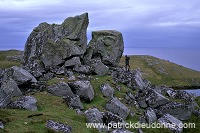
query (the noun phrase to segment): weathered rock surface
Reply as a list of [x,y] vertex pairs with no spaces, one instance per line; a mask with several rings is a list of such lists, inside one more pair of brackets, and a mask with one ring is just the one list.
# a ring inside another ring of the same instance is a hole
[[92,39],[89,43],[85,57],[88,60],[95,58],[100,58],[105,65],[112,66],[116,66],[118,65],[124,49],[124,44],[122,35],[120,32],[112,30],[104,30],[100,31],[93,31],[92,34]]
[[167,114],[169,114],[175,117],[180,120],[185,120],[189,119],[192,113],[192,107],[189,105],[178,103],[173,102],[169,103],[158,108],[158,113],[156,113],[160,116]]
[[56,122],[52,120],[48,120],[46,126],[48,129],[58,132],[69,133],[73,132],[72,131],[72,127],[68,125],[62,123]]
[[145,110],[145,115],[146,119],[149,124],[154,122],[158,119],[157,118],[155,111],[151,108],[149,108]]
[[84,109],[84,108],[80,100],[80,97],[77,95],[67,95],[69,96],[64,96],[63,98],[69,107],[75,109],[80,109],[80,110]]
[[71,89],[67,83],[63,82],[58,82],[60,83],[57,83],[47,87],[47,91],[52,94],[56,96],[61,96],[59,97],[66,96],[70,96],[74,95],[72,91],[71,90]]
[[183,130],[184,129],[178,126],[184,123],[181,122],[183,121],[181,121],[169,114],[165,114],[164,116],[158,119],[158,121],[166,127],[173,131],[173,132],[177,133],[181,133]]
[[21,85],[25,84],[25,85],[33,83],[36,83],[37,81],[34,76],[24,69],[21,68],[16,66],[14,66],[6,70],[5,75],[4,74],[5,78],[8,77],[12,78],[17,84],[17,85]]
[[125,129],[116,129],[111,132],[112,133],[135,133],[130,131],[129,131]]
[[12,96],[21,96],[22,94],[21,90],[18,88],[17,83],[11,78],[7,78],[9,79],[4,80],[6,79],[3,80],[1,86],[0,90],[6,92],[7,94],[12,93]]
[[72,82],[68,83],[74,93],[80,96],[80,98],[81,98],[88,101],[92,101],[94,97],[94,92],[93,88],[90,83],[89,81],[74,81],[76,82]]
[[100,87],[100,89],[103,95],[104,96],[108,98],[113,98],[114,90],[109,84],[105,83],[106,84],[102,84]]
[[105,106],[106,109],[119,116],[124,119],[126,119],[130,111],[130,109],[129,109],[122,103],[116,98],[113,98],[107,102]]
[[86,30],[88,26],[88,13],[84,13],[84,14],[78,16],[72,17],[67,18],[61,25],[53,24],[51,25],[45,22],[46,23],[40,23],[38,27],[34,28],[32,32],[29,36],[25,45],[23,57],[23,64],[27,67],[32,71],[36,71],[43,72],[47,69],[52,69],[56,68],[61,64],[65,63],[65,61],[74,56],[80,56],[84,54],[86,50],[87,44]]
[[107,111],[103,113],[103,122],[107,124],[110,123],[121,123],[125,121],[122,119],[122,118],[117,115],[112,113],[112,112]]
[[64,66],[67,67],[74,67],[76,65],[81,65],[80,58],[78,57],[74,57],[66,61]]
[[103,114],[96,108],[91,108],[87,110],[86,109],[85,114],[87,119],[87,123],[103,123]]
[[143,89],[147,87],[150,83],[144,79],[143,78],[139,70],[136,70],[127,72],[125,69],[121,68],[113,68],[113,70],[112,75],[115,81],[121,83],[122,83],[133,89],[139,88],[137,89]]
[[37,109],[36,103],[37,101],[34,97],[30,96],[25,96],[18,98],[18,99],[10,104],[9,103],[9,108],[18,109],[24,109],[34,111],[38,110]]
[[74,67],[74,71],[77,72],[85,74],[90,74],[94,72],[94,70],[92,69],[93,68],[88,65],[77,65]]
[[4,126],[2,121],[0,121],[0,129],[4,129]]
[[91,67],[94,72],[95,73],[100,76],[106,75],[108,73],[109,69],[107,66],[102,63],[100,59],[92,59],[88,61],[87,62],[86,64]]

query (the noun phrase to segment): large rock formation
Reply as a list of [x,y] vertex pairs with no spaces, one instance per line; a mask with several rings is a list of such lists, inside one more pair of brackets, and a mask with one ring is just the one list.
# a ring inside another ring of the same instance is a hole
[[76,56],[80,56],[84,54],[86,50],[87,44],[86,30],[89,22],[87,13],[81,14],[83,15],[67,18],[61,25],[53,24],[51,25],[47,23],[41,23],[38,27],[34,28],[32,32],[28,38],[26,43],[25,46],[23,58],[23,64],[27,67],[32,71],[36,71],[38,76],[39,72],[40,74],[44,72],[44,70],[57,68],[59,65],[64,64],[66,60]]
[[122,35],[120,32],[112,30],[104,30],[100,31],[96,31],[92,32],[92,39],[89,44],[85,57],[88,60],[95,58],[100,58],[105,65],[112,66],[117,66],[123,53],[124,48],[124,44]]

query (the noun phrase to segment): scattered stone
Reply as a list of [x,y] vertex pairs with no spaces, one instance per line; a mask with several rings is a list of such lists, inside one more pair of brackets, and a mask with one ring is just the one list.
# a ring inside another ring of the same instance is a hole
[[86,109],[85,114],[87,119],[87,123],[103,123],[103,114],[96,108],[91,108],[87,110]]
[[158,108],[158,110],[157,115],[160,116],[167,114],[169,114],[175,117],[180,120],[188,120],[190,117],[192,113],[192,109],[193,110],[191,106],[189,105],[178,103],[173,102],[169,103]]
[[92,60],[88,60],[86,63],[87,65],[91,67],[94,71],[94,73],[95,73],[100,76],[106,75],[108,73],[109,69],[107,66],[102,63],[100,59],[90,59]]
[[72,127],[68,125],[62,123],[56,122],[52,120],[48,120],[46,126],[48,129],[58,132],[69,133],[73,132],[72,131]]
[[50,72],[43,74],[40,78],[41,81],[47,81],[53,78],[54,77],[54,73]]
[[14,66],[12,67],[8,69],[7,69],[5,73],[7,73],[4,75],[10,77],[18,84],[16,85],[21,85],[25,84],[28,85],[26,84],[36,83],[37,81],[34,76],[24,69],[20,68],[16,66]]
[[94,97],[94,92],[93,88],[90,83],[89,81],[76,81],[74,82],[70,82],[68,83],[74,93],[80,96],[80,98],[84,98],[83,99],[88,101],[92,101]]
[[107,124],[110,123],[121,123],[125,121],[120,117],[119,116],[112,113],[112,112],[107,111],[103,113],[103,122]]
[[34,97],[30,96],[24,96],[17,99],[17,100],[8,105],[10,107],[8,108],[17,109],[24,109],[34,111],[38,110],[37,109],[36,103],[37,101]]
[[12,96],[19,96],[23,95],[21,91],[18,87],[16,82],[11,78],[7,78],[9,79],[4,80],[6,79],[3,80],[1,85],[0,90],[6,92],[7,94],[12,93]]
[[142,129],[140,128],[136,130],[138,131],[136,132],[140,133],[143,133]]
[[177,133],[181,133],[183,130],[184,129],[178,126],[184,123],[181,122],[183,121],[181,121],[169,114],[165,114],[164,116],[158,119],[158,121],[166,127],[173,131],[173,132]]
[[103,95],[104,96],[108,98],[113,98],[114,90],[108,83],[104,83],[106,84],[102,84],[100,87],[100,89]]
[[200,118],[200,110],[196,109],[194,109],[193,111],[193,115],[194,114],[198,117]]
[[77,95],[73,95],[69,96],[64,96],[63,98],[69,107],[75,109],[82,109],[80,110],[84,109],[84,108],[80,100],[80,97]]
[[0,129],[4,129],[4,126],[2,121],[0,121]]
[[55,73],[59,75],[65,74],[65,67],[63,66],[59,68],[58,68]]
[[80,109],[75,109],[76,113],[80,115],[84,114],[83,113]]
[[74,57],[66,61],[64,66],[67,67],[74,67],[76,65],[81,65],[80,58],[78,57]]
[[93,31],[92,34],[92,40],[89,42],[86,54],[84,58],[85,58],[88,60],[95,58],[101,58],[103,63],[104,64],[108,66],[116,66],[118,65],[124,49],[124,46],[122,34],[120,32],[112,30],[103,30],[101,31]]
[[69,71],[66,71],[65,75],[67,76],[68,80],[75,80],[76,78],[74,75],[73,71],[67,70]]
[[130,116],[133,117],[135,116],[135,112],[131,111],[133,112],[130,112]]
[[125,129],[116,129],[111,132],[112,133],[135,133],[130,131],[129,131]]
[[129,109],[122,103],[116,98],[113,98],[107,102],[105,106],[106,109],[119,116],[124,119],[126,119],[129,113],[130,109]]
[[145,110],[145,115],[146,119],[149,124],[154,123],[157,119],[157,118],[156,114],[152,108],[149,108]]
[[70,96],[74,95],[71,89],[67,83],[63,82],[58,82],[60,83],[57,83],[47,87],[47,91],[52,94],[56,96],[60,96],[61,97],[66,96]]
[[74,71],[80,73],[86,74],[90,74],[94,72],[94,70],[92,69],[93,68],[87,65],[77,65],[74,67]]

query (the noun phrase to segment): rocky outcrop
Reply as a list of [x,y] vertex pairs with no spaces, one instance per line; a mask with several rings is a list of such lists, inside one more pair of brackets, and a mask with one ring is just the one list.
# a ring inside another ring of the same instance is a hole
[[113,98],[114,90],[109,84],[105,83],[106,84],[102,84],[100,87],[100,89],[103,95],[104,96],[108,98]]
[[34,28],[32,32],[29,36],[25,45],[23,59],[23,63],[28,69],[32,71],[36,71],[40,73],[42,73],[49,69],[53,69],[59,67],[59,65],[64,64],[66,60],[75,56],[79,57],[83,55],[85,53],[87,44],[86,30],[88,26],[89,21],[88,18],[88,13],[84,13],[84,14],[78,16],[72,17],[67,18],[61,25],[53,24],[51,25],[47,23],[41,23],[38,27]]
[[96,31],[92,32],[92,39],[89,43],[87,50],[87,51],[84,58],[87,60],[90,60],[96,58],[100,58],[102,62],[106,65],[111,66],[116,66],[118,65],[124,49],[124,44],[122,35],[120,32],[112,30],[104,30],[100,31]]
[[52,94],[56,96],[60,96],[61,97],[66,96],[70,96],[74,95],[72,91],[71,90],[71,89],[67,83],[63,82],[58,82],[60,83],[57,83],[47,87],[47,91]]
[[124,119],[126,119],[130,111],[130,109],[129,109],[122,103],[116,98],[113,98],[107,102],[105,106],[106,109],[119,116]]
[[165,114],[164,116],[158,119],[159,122],[167,128],[168,128],[174,132],[177,133],[181,133],[183,131],[183,127],[180,127],[178,126],[183,125],[182,121],[181,121],[169,114]]
[[72,131],[72,127],[68,125],[62,123],[56,122],[52,120],[48,120],[46,126],[49,130],[52,130],[56,132],[69,133],[73,132]]
[[74,81],[76,82],[72,82],[68,83],[74,93],[80,96],[80,98],[81,98],[88,101],[92,101],[94,97],[94,92],[93,88],[90,83],[89,81]]
[[37,109],[36,103],[37,101],[34,97],[30,96],[25,96],[18,98],[18,99],[10,104],[9,103],[9,108],[16,109],[24,109],[34,111],[38,110]]

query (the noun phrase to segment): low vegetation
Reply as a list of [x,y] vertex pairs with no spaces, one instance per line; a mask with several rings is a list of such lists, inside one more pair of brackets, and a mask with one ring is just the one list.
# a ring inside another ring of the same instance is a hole
[[[83,115],[78,115],[75,110],[69,108],[66,104],[62,98],[54,96],[45,91],[43,92],[39,92],[32,94],[37,100],[38,111],[31,111],[16,109],[0,109],[0,121],[4,121],[5,128],[2,130],[0,130],[0,133],[48,133],[53,132],[46,129],[45,126],[47,120],[52,120],[63,123],[69,124],[72,128],[72,133],[95,133],[98,131],[95,129],[87,129],[85,124],[86,122],[86,117]],[[131,56],[130,64],[132,69],[140,68],[143,73],[144,77],[151,81],[153,84],[160,85],[166,84],[171,86],[178,85],[195,85],[194,81],[200,82],[200,72],[189,69],[183,67],[170,62],[153,57],[149,56]],[[115,94],[124,104],[124,96],[126,91],[131,91],[134,95],[138,91],[134,91],[127,87],[121,84],[119,84],[121,87],[121,91],[116,90],[116,85],[113,81],[111,76],[91,76],[91,83],[94,89],[95,93],[95,97],[92,102],[88,103],[83,101],[84,111],[89,108],[93,107],[97,107],[101,111],[105,111],[104,107],[106,102],[110,99],[103,97],[103,96],[99,88],[101,84],[105,83],[109,83],[115,90]],[[9,67],[15,65],[20,65],[20,61],[12,61],[4,62],[7,55],[13,54],[16,51],[9,51],[7,52],[0,52],[0,65],[1,69]],[[190,119],[183,122],[189,123],[189,122],[197,124],[195,129],[184,129],[183,132],[186,133],[200,133],[200,127],[199,118],[193,115]],[[140,113],[143,113],[143,109],[138,112],[134,107],[128,107],[137,114],[133,117],[129,115],[126,121],[137,122]],[[149,132],[156,133],[170,133],[169,129],[142,129],[145,133]],[[66,78],[61,77],[59,78],[55,78],[47,82],[49,86],[50,85],[59,82],[60,80],[68,82]],[[197,104],[200,105],[200,97],[197,97],[196,100]],[[124,66],[124,58],[122,58],[120,64],[122,66]],[[158,71],[161,65],[165,73]],[[137,132],[136,129],[129,129],[132,131]],[[188,82],[184,79],[186,78]]]

